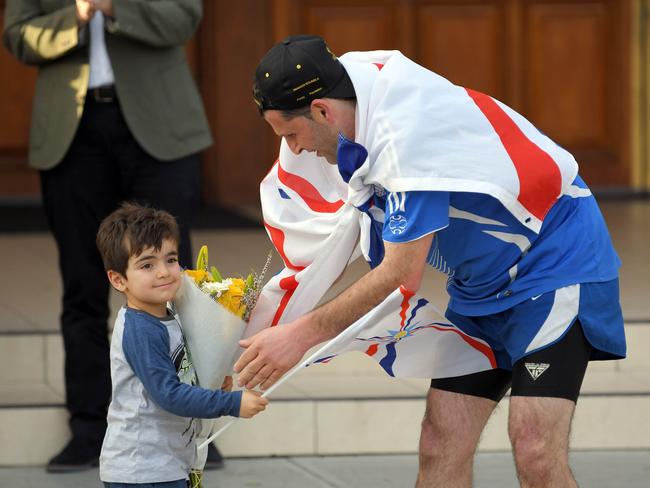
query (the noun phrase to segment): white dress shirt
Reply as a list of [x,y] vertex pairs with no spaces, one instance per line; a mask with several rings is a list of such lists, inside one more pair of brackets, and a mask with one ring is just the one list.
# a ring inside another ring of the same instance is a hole
[[89,53],[90,61],[90,72],[88,88],[94,88],[99,86],[110,85],[114,84],[114,76],[111,64],[106,47],[104,35],[104,28],[105,20],[102,12],[97,11],[89,22],[90,44],[90,49]]

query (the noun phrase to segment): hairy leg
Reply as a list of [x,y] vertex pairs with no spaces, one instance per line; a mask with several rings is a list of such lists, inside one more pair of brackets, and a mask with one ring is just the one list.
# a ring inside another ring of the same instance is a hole
[[576,488],[577,484],[570,470],[568,459],[569,434],[575,405],[573,401],[562,398],[517,396],[510,398],[509,434],[513,449],[518,477],[522,488]]
[[416,488],[470,488],[472,484],[473,457],[482,431],[497,402],[484,398],[445,391],[431,388],[428,394],[425,414],[422,424],[419,452],[419,470]]

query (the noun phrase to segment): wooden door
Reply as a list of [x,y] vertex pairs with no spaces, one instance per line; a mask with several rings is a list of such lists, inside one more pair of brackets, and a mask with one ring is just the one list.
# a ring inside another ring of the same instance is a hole
[[[577,157],[585,180],[594,187],[631,186],[630,152],[630,118],[629,33],[631,0],[245,0],[238,1],[214,0],[204,1],[204,19],[195,43],[190,46],[189,53],[201,89],[216,143],[203,156],[203,200],[209,203],[245,204],[258,202],[258,184],[277,155],[278,140],[259,116],[251,99],[252,74],[259,59],[275,42],[290,34],[307,33],[323,35],[337,54],[352,50],[396,49],[456,83],[493,95],[518,111]],[[0,119],[0,198],[38,194],[37,174],[26,167],[26,150],[35,70],[17,63],[5,49],[0,49],[0,107],[4,116]],[[0,0],[0,21],[4,12],[4,0]]]
[[419,63],[456,83],[491,95],[523,114],[541,130],[574,154],[588,183],[594,187],[631,185],[630,150],[630,103],[629,46],[630,3],[626,0],[355,0],[276,0],[273,4],[275,40],[292,33],[305,32],[324,36],[337,54],[351,50],[398,49]]
[[[37,172],[28,168],[26,164],[29,129],[31,114],[31,100],[36,77],[36,69],[19,63],[3,46],[0,51],[0,200],[12,200],[28,198],[35,198],[39,192],[39,185]],[[4,8],[5,0],[0,0],[0,26],[4,24]]]

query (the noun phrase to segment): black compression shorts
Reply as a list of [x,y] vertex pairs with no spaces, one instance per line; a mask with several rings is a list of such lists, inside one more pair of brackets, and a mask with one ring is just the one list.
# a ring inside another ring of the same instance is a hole
[[584,336],[580,322],[576,320],[563,338],[554,344],[524,357],[515,363],[512,371],[501,369],[495,369],[452,378],[432,379],[431,388],[485,398],[498,402],[511,386],[511,396],[555,397],[568,399],[576,403],[591,353],[591,346]]

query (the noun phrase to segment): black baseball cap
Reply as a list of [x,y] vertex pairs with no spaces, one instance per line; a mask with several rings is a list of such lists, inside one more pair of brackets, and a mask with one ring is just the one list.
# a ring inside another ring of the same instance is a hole
[[323,97],[345,99],[352,99],[356,97],[353,85],[344,67],[327,45],[323,38],[310,35],[297,35],[288,37],[271,48],[262,59],[256,68],[253,90],[254,99],[261,111],[270,110],[290,110],[309,105],[312,100]]

